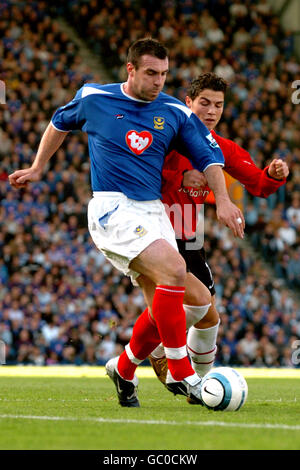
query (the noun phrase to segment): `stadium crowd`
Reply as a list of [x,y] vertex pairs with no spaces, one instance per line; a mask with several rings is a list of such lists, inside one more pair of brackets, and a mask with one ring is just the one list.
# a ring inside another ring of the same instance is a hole
[[[274,277],[231,236],[227,229],[217,223],[213,206],[206,206],[205,246],[215,279],[218,307],[221,317],[217,360],[218,364],[292,367],[293,346],[300,337],[300,306],[290,294],[289,288],[296,291],[300,288],[300,165],[299,134],[300,108],[293,104],[291,84],[299,73],[299,66],[295,57],[292,34],[283,30],[265,1],[189,0],[165,0],[157,7],[156,2],[94,0],[87,2],[73,0],[59,6],[59,14],[72,14],[74,25],[82,37],[87,38],[91,49],[101,57],[114,80],[120,81],[125,79],[124,62],[128,45],[134,40],[149,34],[161,40],[169,47],[171,59],[166,92],[183,99],[190,79],[205,71],[214,71],[228,80],[230,85],[223,118],[217,131],[248,149],[259,168],[265,166],[272,157],[284,158],[291,169],[287,185],[266,200],[245,196],[246,234],[263,259],[273,262]],[[62,364],[105,364],[108,359],[118,354],[129,340],[136,317],[144,310],[144,300],[140,290],[110,265],[93,245],[86,227],[86,208],[90,195],[87,140],[84,134],[72,133],[51,161],[43,182],[15,192],[8,186],[7,175],[16,169],[31,162],[41,137],[55,109],[69,101],[84,82],[102,82],[101,74],[93,74],[78,53],[78,48],[50,15],[47,2],[21,2],[5,1],[0,5],[0,63],[7,92],[7,104],[0,106],[0,198],[0,337],[7,346],[6,363],[47,365]]]

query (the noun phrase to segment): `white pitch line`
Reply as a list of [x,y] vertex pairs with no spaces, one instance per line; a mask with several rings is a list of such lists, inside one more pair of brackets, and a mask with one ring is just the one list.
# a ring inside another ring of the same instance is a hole
[[[75,403],[98,402],[103,402],[103,398],[93,398],[71,399],[45,398],[35,399],[30,399],[16,398],[12,399],[8,398],[0,398],[0,403],[35,403],[48,402],[71,403]],[[294,399],[284,400],[282,398],[276,399],[256,399],[250,400],[248,399],[247,403],[251,404],[255,404],[260,403],[258,404],[269,403],[281,403],[285,404],[290,403],[295,403],[298,401],[296,397],[292,398]],[[157,401],[157,400],[149,398],[148,401]],[[181,401],[179,398],[174,397],[177,401]]]
[[127,419],[95,418],[90,417],[82,418],[69,417],[51,416],[18,415],[2,414],[4,415],[0,415],[0,419],[25,419],[30,420],[53,421],[61,421],[84,422],[104,423],[113,424],[113,423],[120,424],[135,424],[156,425],[185,426],[194,426],[203,427],[209,426],[246,428],[267,429],[287,430],[294,431],[300,431],[300,425],[290,425],[266,423],[242,423],[234,422],[212,421],[187,421],[183,422],[159,420],[149,420]]

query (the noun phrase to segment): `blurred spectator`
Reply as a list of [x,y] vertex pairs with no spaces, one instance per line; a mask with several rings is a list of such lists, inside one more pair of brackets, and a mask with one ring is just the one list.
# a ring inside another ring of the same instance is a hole
[[255,337],[254,332],[250,331],[247,331],[243,339],[240,340],[238,344],[238,353],[244,365],[248,365],[253,363],[255,361],[257,349],[258,347],[258,342]]

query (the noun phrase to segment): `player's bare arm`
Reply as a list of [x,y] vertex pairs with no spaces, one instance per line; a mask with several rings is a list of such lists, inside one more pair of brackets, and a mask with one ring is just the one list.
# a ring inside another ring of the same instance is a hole
[[271,163],[268,169],[268,172],[269,176],[275,179],[281,180],[286,179],[289,173],[289,169],[287,165],[283,160],[279,159],[274,159]]
[[205,169],[204,173],[210,188],[213,192],[215,197],[216,203],[217,216],[218,220],[231,229],[234,235],[243,238],[244,234],[245,222],[244,217],[240,209],[234,204],[230,200],[226,187],[224,175],[221,167],[217,165],[213,165]]
[[48,161],[61,145],[63,142],[68,132],[57,131],[50,122],[43,135],[35,158],[33,163],[31,167],[24,169],[16,171],[9,176],[9,181],[12,186],[17,189],[21,188],[27,185],[28,182],[34,182],[40,180],[44,169]]

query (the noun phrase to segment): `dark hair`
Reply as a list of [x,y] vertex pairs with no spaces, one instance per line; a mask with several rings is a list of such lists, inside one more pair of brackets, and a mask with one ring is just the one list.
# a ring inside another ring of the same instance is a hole
[[144,55],[148,55],[156,57],[163,60],[168,56],[168,52],[167,48],[158,41],[151,38],[142,38],[144,39],[139,39],[134,42],[129,48],[128,52],[127,61],[133,64],[135,68],[138,68],[139,62],[140,57]]
[[197,78],[193,79],[187,91],[187,95],[193,100],[197,98],[201,92],[205,89],[209,89],[215,91],[221,91],[225,95],[228,85],[228,83],[221,77],[211,72],[200,74]]

